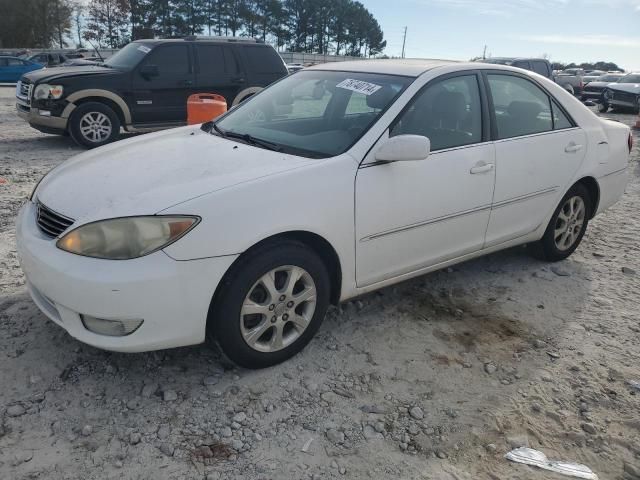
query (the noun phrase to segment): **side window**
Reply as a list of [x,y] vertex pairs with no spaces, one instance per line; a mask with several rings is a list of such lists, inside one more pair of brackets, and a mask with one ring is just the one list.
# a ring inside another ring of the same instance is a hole
[[488,77],[490,89],[493,99],[498,138],[503,139],[545,132],[553,130],[550,102],[548,95],[536,85],[530,81],[520,77],[509,75],[490,74]]
[[395,122],[390,131],[390,136],[405,134],[412,134],[425,136],[430,139],[432,151],[462,146],[482,142],[482,119],[481,106],[478,83],[476,75],[469,75],[445,79],[434,84],[430,84],[413,98],[408,107]]
[[200,73],[207,76],[212,76],[221,74],[225,72],[225,60],[222,46],[216,45],[196,45],[196,49],[198,57]]
[[7,65],[10,66],[23,66],[24,64],[22,60],[14,58],[8,58],[7,61]]
[[248,67],[256,73],[281,73],[284,69],[284,65],[282,60],[278,53],[273,48],[266,46],[247,46],[243,48],[247,59]]
[[144,61],[141,65],[157,65],[160,76],[165,75],[185,74],[189,73],[189,62],[188,49],[187,45],[170,45],[159,47],[153,50],[151,54]]
[[539,61],[535,61],[533,62],[532,63],[534,72],[546,77],[548,77],[549,73],[548,68],[546,62]]
[[562,110],[555,101],[552,101],[553,121],[554,126],[554,130],[560,130],[565,129],[572,128],[575,126],[570,119],[564,114]]
[[531,70],[531,66],[529,62],[527,61],[517,61],[513,63],[513,67],[522,68],[522,69]]

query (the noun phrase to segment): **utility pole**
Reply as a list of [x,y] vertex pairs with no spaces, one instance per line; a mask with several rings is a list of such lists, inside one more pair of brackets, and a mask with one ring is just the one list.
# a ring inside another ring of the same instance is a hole
[[487,45],[484,46],[483,57],[482,57],[484,61],[486,58]]
[[402,58],[405,58],[405,48],[407,31],[407,27],[405,26],[403,39],[402,54]]

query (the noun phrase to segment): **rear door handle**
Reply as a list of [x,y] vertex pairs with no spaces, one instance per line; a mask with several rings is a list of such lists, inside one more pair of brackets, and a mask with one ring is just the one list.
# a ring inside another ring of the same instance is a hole
[[576,144],[573,142],[572,142],[565,148],[565,152],[568,153],[575,153],[581,150],[583,147],[582,145]]
[[479,174],[489,172],[493,170],[494,168],[494,164],[490,163],[488,164],[484,162],[480,162],[470,169],[470,173],[473,174]]

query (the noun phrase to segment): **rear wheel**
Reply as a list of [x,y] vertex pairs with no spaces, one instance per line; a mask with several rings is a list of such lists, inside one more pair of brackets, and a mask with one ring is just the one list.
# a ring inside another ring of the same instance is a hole
[[246,368],[263,368],[282,362],[299,352],[311,339],[322,323],[329,304],[330,282],[326,267],[316,253],[303,244],[292,241],[267,245],[245,255],[226,277],[210,309],[207,328],[208,339],[216,341],[226,356],[235,363]]
[[90,148],[97,147],[112,142],[119,136],[121,124],[117,114],[108,106],[102,103],[96,102],[87,102],[77,107],[73,112],[69,121],[69,131],[71,136],[76,143]]
[[592,204],[588,191],[583,185],[577,184],[564,196],[554,213],[541,240],[532,246],[535,254],[542,259],[553,262],[562,260],[570,256],[578,247],[586,231],[591,212]]

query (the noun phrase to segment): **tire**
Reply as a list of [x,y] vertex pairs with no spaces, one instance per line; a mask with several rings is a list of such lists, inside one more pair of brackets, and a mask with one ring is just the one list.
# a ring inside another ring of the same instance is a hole
[[90,148],[101,146],[111,142],[117,139],[120,133],[121,123],[118,116],[114,110],[105,104],[97,102],[86,102],[74,109],[69,121],[69,130],[71,138],[78,144]]
[[598,112],[601,113],[607,113],[609,109],[609,105],[606,103],[598,103]]
[[[554,212],[541,240],[532,245],[532,249],[535,256],[545,261],[556,262],[568,258],[579,246],[586,231],[592,210],[592,202],[588,191],[584,185],[576,184],[565,195]],[[571,204],[573,200],[575,215],[571,211]],[[559,232],[566,226],[565,235]],[[568,216],[568,220],[563,219]]]
[[[325,316],[330,301],[330,278],[326,267],[320,257],[306,245],[295,241],[286,241],[275,243],[270,243],[244,254],[225,277],[210,306],[207,322],[207,338],[209,342],[216,342],[229,360],[242,367],[253,369],[264,368],[283,362],[296,354],[307,345],[319,328]],[[301,276],[292,289],[286,288],[292,271]],[[273,272],[273,285],[270,290],[263,279]],[[298,303],[298,299],[313,293],[315,288],[315,296]],[[251,308],[245,307],[245,302],[251,303]]]

